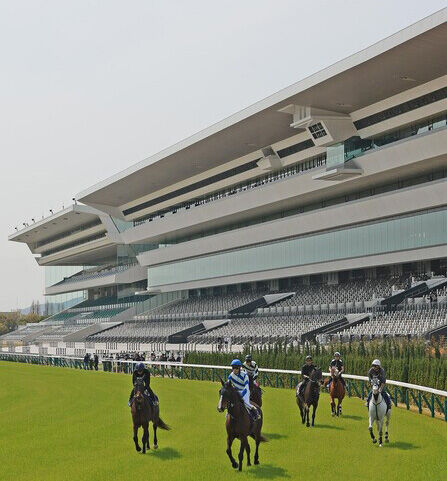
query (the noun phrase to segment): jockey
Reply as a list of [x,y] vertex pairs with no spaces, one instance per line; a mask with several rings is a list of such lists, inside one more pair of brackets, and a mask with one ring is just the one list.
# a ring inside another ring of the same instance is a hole
[[[335,352],[334,355],[334,359],[330,362],[329,369],[329,373],[331,370],[331,368],[336,367],[339,372],[339,378],[343,385],[346,386],[344,378],[343,379],[342,374],[344,371],[344,364],[341,358],[341,356],[339,352]],[[331,376],[327,385],[328,390],[332,381],[332,376]]]
[[235,389],[237,390],[250,414],[254,420],[258,419],[259,415],[257,409],[250,402],[249,377],[245,371],[241,370],[242,366],[242,362],[238,359],[234,359],[231,363],[232,372],[229,375],[228,380]]
[[[379,389],[381,393],[383,398],[385,401],[387,406],[387,410],[391,410],[391,400],[387,392],[385,391],[386,377],[384,369],[381,366],[380,360],[376,359],[372,363],[371,367],[368,373],[368,377],[370,382],[372,382],[373,378],[377,378],[380,383]],[[370,391],[367,398],[366,406],[369,408],[369,403],[371,399],[372,395],[372,391]]]
[[[135,388],[137,380],[144,382],[145,390],[147,394],[152,405],[158,405],[158,399],[151,389],[150,384],[150,372],[146,367],[145,369],[144,363],[141,362],[137,364],[132,376],[132,383]],[[134,387],[130,394],[128,406],[131,406],[133,400],[134,392]]]
[[254,384],[258,385],[257,384],[258,372],[258,367],[256,362],[252,360],[252,356],[249,354],[245,356],[245,361],[242,367],[243,371],[248,375],[250,383],[250,387]]
[[300,394],[302,395],[307,384],[310,378],[309,376],[315,368],[315,366],[312,359],[312,356],[308,355],[306,357],[305,364],[302,366],[301,371],[302,381],[299,385],[298,389]]

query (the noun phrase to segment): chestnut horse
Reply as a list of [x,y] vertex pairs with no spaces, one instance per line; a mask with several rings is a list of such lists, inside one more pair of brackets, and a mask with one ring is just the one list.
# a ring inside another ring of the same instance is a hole
[[[332,416],[340,416],[342,413],[342,402],[345,396],[345,387],[340,377],[340,374],[338,370],[335,366],[331,366],[331,379],[332,379],[329,390],[330,400],[331,406]],[[337,408],[335,403],[335,399],[337,399]]]
[[[226,452],[231,462],[233,468],[237,468],[242,472],[243,455],[245,450],[247,454],[247,466],[251,466],[250,457],[250,448],[248,438],[250,436],[256,441],[256,449],[254,457],[254,465],[259,464],[259,443],[268,441],[261,434],[263,419],[261,410],[259,407],[260,418],[255,421],[252,420],[239,394],[229,381],[225,382],[221,380],[222,387],[219,392],[220,396],[218,407],[219,412],[229,411],[226,418],[227,444],[227,448]],[[235,438],[239,438],[240,442],[240,448],[238,457],[239,463],[237,463],[232,454],[232,444]]]
[[309,379],[302,394],[300,391],[300,385],[298,385],[296,392],[296,401],[300,411],[302,424],[306,423],[307,428],[310,426],[309,416],[310,410],[310,406],[313,406],[312,419],[312,426],[314,426],[316,411],[318,406],[320,385],[322,381],[322,370],[316,366],[310,374]]
[[142,440],[143,448],[143,454],[147,453],[145,448],[150,449],[149,436],[149,422],[152,421],[154,434],[154,449],[158,449],[157,428],[168,430],[170,429],[159,416],[159,405],[152,406],[147,397],[144,393],[145,389],[143,382],[137,380],[134,390],[134,395],[131,407],[131,411],[133,422],[133,431],[134,435],[133,439],[135,443],[136,450],[139,452],[141,451],[138,441],[138,431],[139,427],[143,427],[143,435]]

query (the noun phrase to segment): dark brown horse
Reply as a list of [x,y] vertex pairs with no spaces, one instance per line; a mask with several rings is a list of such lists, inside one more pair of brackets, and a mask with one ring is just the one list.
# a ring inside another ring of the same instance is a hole
[[[340,416],[342,413],[342,402],[345,396],[345,388],[340,376],[338,369],[334,365],[331,369],[331,383],[329,389],[332,416]],[[335,400],[337,398],[337,405],[336,407]]]
[[315,417],[319,399],[320,385],[322,381],[322,372],[320,368],[316,367],[310,374],[309,379],[304,389],[304,392],[301,392],[300,385],[297,387],[296,394],[296,401],[300,410],[302,424],[306,423],[307,428],[310,426],[309,418],[310,406],[313,406],[312,419],[312,426],[314,426]]
[[[228,382],[221,381],[222,385],[218,407],[219,412],[229,411],[226,418],[227,442],[227,448],[226,452],[230,460],[233,467],[242,470],[243,456],[245,450],[247,457],[247,466],[251,466],[250,455],[250,448],[248,438],[250,436],[256,441],[256,449],[254,459],[254,465],[259,464],[259,443],[268,441],[261,434],[263,420],[261,408],[259,408],[260,417],[256,421],[252,421],[242,400],[236,389]],[[238,457],[239,463],[237,463],[232,454],[232,444],[235,438],[239,438],[240,442],[240,448]]]
[[260,386],[256,383],[254,381],[250,376],[249,378],[250,400],[251,402],[257,406],[262,407],[262,390]]
[[138,431],[139,427],[143,427],[143,435],[142,440],[143,448],[143,454],[147,453],[145,448],[150,449],[149,436],[149,422],[153,422],[154,440],[154,449],[158,449],[157,428],[168,430],[170,429],[159,416],[159,405],[152,406],[147,397],[144,393],[145,389],[143,382],[137,381],[134,390],[134,395],[131,407],[131,411],[133,422],[133,439],[135,443],[136,450],[140,453],[141,449],[138,442]]

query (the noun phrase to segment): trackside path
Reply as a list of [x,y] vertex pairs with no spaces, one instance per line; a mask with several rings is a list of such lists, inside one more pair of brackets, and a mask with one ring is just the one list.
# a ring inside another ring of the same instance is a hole
[[261,446],[260,455],[261,465],[247,468],[241,473],[233,472],[225,452],[224,415],[216,412],[219,384],[210,382],[154,378],[151,384],[161,400],[161,416],[172,428],[171,432],[159,431],[159,449],[143,456],[135,453],[131,432],[131,420],[127,402],[130,389],[130,377],[101,372],[73,370],[0,361],[0,481],[40,480],[51,481],[104,481],[148,479],[159,481],[254,479],[311,479],[352,481],[377,479],[377,470],[381,472],[379,478],[389,481],[442,481],[447,470],[447,427],[444,421],[414,414],[401,409],[394,409],[390,429],[390,443],[381,449],[372,445],[369,436],[366,409],[358,398],[344,400],[344,416],[340,419],[331,418],[328,396],[322,394],[315,428],[305,428],[300,423],[293,390],[266,388],[264,395],[265,434],[271,441]]

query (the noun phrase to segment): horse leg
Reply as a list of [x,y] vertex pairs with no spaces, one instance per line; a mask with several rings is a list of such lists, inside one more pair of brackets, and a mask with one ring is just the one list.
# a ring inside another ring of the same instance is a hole
[[245,447],[245,443],[247,443],[247,439],[246,437],[241,435],[240,438],[240,450],[238,455],[239,465],[239,471],[242,471],[243,455]]
[[255,438],[256,447],[255,451],[254,462],[255,465],[259,465],[259,457],[258,453],[260,442],[260,431]]
[[301,416],[302,424],[305,424],[305,410],[302,405],[298,406],[300,407],[300,412]]
[[146,446],[148,450],[150,450],[149,439],[149,433],[148,426],[148,422],[145,422],[142,427],[143,427],[143,435],[142,439],[143,449],[143,454],[147,453],[146,452]]
[[338,406],[337,408],[338,412],[338,416],[341,416],[342,414],[342,399],[339,398],[338,401]]
[[155,423],[153,423],[154,440],[154,449],[158,449],[158,445],[157,432],[157,424]]
[[314,424],[316,412],[318,406],[319,405],[315,403],[316,404],[313,404],[312,422],[312,426],[314,426]]
[[386,422],[385,435],[385,443],[389,443],[388,427],[389,425],[390,417],[390,413],[389,411],[386,415],[385,422]]
[[379,434],[379,447],[382,447],[383,428],[383,419],[377,421]]
[[140,452],[141,450],[141,449],[138,442],[138,427],[135,423],[133,427],[134,434],[133,438],[137,452]]
[[228,436],[227,439],[227,448],[226,452],[229,458],[233,468],[237,468],[238,466],[238,464],[236,462],[236,461],[232,455],[232,444],[234,439],[232,436]]
[[306,422],[306,426],[309,427],[310,427],[310,418],[309,420],[310,414],[310,405],[309,407],[306,403],[305,408]]
[[248,436],[246,439],[245,445],[245,449],[247,457],[247,466],[251,466],[251,464],[250,455],[251,451],[248,439]]
[[333,397],[331,395],[330,400],[331,408],[331,412],[332,416],[335,416],[336,412],[335,411],[335,402]]
[[373,430],[373,420],[371,416],[369,416],[369,430],[372,441],[375,444],[377,441],[374,435]]

